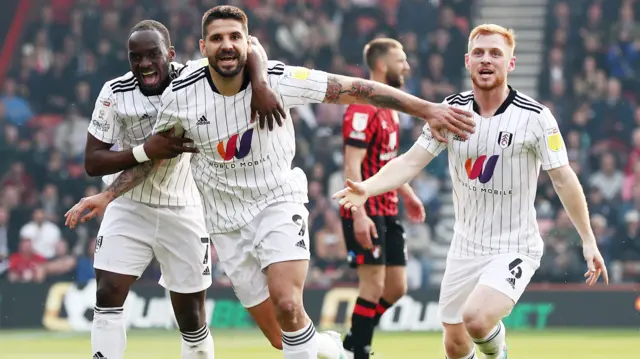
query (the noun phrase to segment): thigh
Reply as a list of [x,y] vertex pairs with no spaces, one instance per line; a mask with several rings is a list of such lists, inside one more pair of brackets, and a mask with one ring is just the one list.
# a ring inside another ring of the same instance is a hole
[[377,265],[381,266],[385,264],[387,260],[386,245],[387,231],[386,224],[383,217],[373,216],[371,218],[375,225],[378,234],[378,238],[372,238],[373,249],[369,250],[364,248],[357,242],[352,219],[343,218],[342,221],[343,232],[348,253],[348,260],[350,268],[356,268],[362,265]]
[[467,299],[477,284],[484,262],[484,257],[474,258],[456,258],[448,257],[444,274],[441,285],[439,303],[439,310],[441,321],[448,324],[457,324],[463,322],[462,316],[463,308]]
[[303,203],[297,203],[284,202],[272,205],[265,209],[258,219],[256,224],[255,241],[254,243],[258,259],[263,270],[275,263],[294,261],[308,261],[310,258],[310,244],[308,226],[308,218],[309,214]]
[[386,254],[386,266],[406,266],[408,255],[405,240],[405,234],[403,226],[397,216],[389,216],[384,218],[386,226],[386,236],[384,246],[384,250]]
[[513,304],[517,303],[539,266],[539,262],[524,255],[516,254],[503,254],[501,255],[492,256],[483,270],[479,279],[478,284],[484,285],[494,289],[510,298],[513,302]]
[[241,229],[231,232],[220,234],[212,234],[211,239],[215,247],[219,262],[221,267],[231,282],[234,291],[239,300],[245,308],[251,308],[265,301],[269,296],[269,294],[266,277],[262,270],[260,263],[256,255],[256,251],[254,245],[254,232],[250,226],[246,226]]
[[103,271],[132,276],[140,277],[153,257],[153,245],[155,241],[155,223],[153,209],[123,198],[115,201],[107,207],[96,240],[94,255],[94,268]]
[[187,207],[158,208],[157,240],[154,249],[154,253],[161,267],[162,275],[159,282],[162,286],[173,292],[186,294],[200,292],[211,286],[211,261],[210,240],[205,227],[202,208],[195,206]]

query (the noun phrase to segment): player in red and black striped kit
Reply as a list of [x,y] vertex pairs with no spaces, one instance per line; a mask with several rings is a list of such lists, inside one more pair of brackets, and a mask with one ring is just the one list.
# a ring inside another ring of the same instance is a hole
[[[425,208],[406,183],[401,189],[370,198],[363,208],[353,213],[340,207],[344,234],[349,255],[350,266],[357,268],[359,280],[359,294],[352,316],[352,326],[343,343],[345,349],[353,354],[354,359],[368,359],[374,330],[382,314],[406,293],[406,268],[407,256],[403,230],[398,217],[398,194],[402,195],[410,220],[425,221]],[[350,105],[344,114],[343,133],[345,148],[345,177],[351,180],[362,181],[372,176],[397,155],[400,126],[398,114],[394,110],[382,109],[369,105]],[[404,84],[404,74],[410,70],[401,43],[393,39],[381,38],[370,42],[364,49],[364,58],[371,72],[371,79],[399,88]]]

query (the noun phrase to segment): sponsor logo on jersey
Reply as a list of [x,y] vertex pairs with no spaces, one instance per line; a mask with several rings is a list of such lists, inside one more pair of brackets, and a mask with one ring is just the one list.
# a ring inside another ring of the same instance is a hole
[[499,155],[492,155],[487,159],[487,155],[483,155],[479,157],[474,161],[472,158],[467,159],[465,163],[465,168],[469,179],[473,180],[478,179],[480,183],[486,183],[490,181],[494,173],[495,167],[499,157]]
[[225,147],[224,141],[220,141],[217,146],[218,152],[222,158],[226,161],[232,160],[235,156],[236,159],[241,159],[247,156],[251,150],[252,138],[254,130],[250,129],[245,132],[241,134],[239,133],[232,135],[228,140]]

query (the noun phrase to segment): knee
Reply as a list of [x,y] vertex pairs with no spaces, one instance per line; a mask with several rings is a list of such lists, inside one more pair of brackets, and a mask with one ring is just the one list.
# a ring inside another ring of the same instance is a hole
[[384,277],[380,278],[372,277],[374,278],[360,278],[359,285],[359,295],[364,298],[371,301],[376,302],[381,298],[385,290]]
[[100,307],[119,307],[123,306],[128,293],[130,285],[127,283],[111,277],[106,276],[97,282],[96,299],[96,305]]
[[273,299],[276,310],[276,314],[281,321],[291,322],[303,316],[304,311],[302,305],[302,300],[294,297],[295,296],[281,296],[283,297]]
[[392,284],[387,286],[384,290],[384,298],[392,303],[394,303],[401,299],[407,292],[407,285],[406,281],[397,281]]
[[465,310],[463,313],[463,321],[466,329],[469,334],[472,338],[484,338],[495,325],[496,324],[491,322],[487,316],[483,314],[479,308],[475,308],[473,309]]

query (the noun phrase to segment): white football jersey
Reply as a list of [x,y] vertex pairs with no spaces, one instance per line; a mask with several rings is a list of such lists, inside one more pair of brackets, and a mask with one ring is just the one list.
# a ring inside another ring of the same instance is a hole
[[[146,96],[139,90],[138,83],[131,71],[124,75],[109,81],[105,83],[97,99],[88,132],[103,143],[117,144],[118,150],[126,150],[141,144],[152,134],[158,111],[161,106],[161,96]],[[187,206],[200,205],[200,200],[189,168],[190,154],[183,154],[173,159],[164,161],[157,171],[153,173],[142,183],[122,196],[138,202],[158,206]],[[177,77],[182,73],[187,73],[201,67],[208,62],[204,59],[196,61],[191,61],[184,65],[175,62],[171,64],[172,77]],[[104,176],[103,180],[108,186],[120,173]]]
[[216,89],[211,79],[208,66],[176,79],[163,95],[163,102],[154,131],[161,132],[176,127],[176,133],[185,132],[185,136],[193,140],[199,151],[191,160],[193,175],[202,198],[208,231],[212,233],[224,233],[236,230],[245,225],[269,205],[278,202],[307,203],[307,178],[300,168],[291,168],[296,149],[294,127],[288,110],[294,106],[323,102],[326,92],[328,75],[324,72],[298,67],[285,66],[282,62],[268,61],[268,84],[280,99],[287,113],[287,119],[282,127],[276,126],[274,130],[262,129],[251,118],[251,84],[247,78],[239,94],[232,96],[222,96]]
[[416,144],[437,156],[443,149],[448,149],[449,169],[453,184],[453,198],[455,214],[454,236],[449,254],[460,258],[509,253],[520,253],[537,260],[542,257],[544,244],[540,235],[534,205],[540,168],[551,170],[568,164],[567,152],[556,121],[549,109],[527,96],[510,88],[510,94],[494,116],[487,118],[480,116],[472,91],[456,94],[446,98],[445,103],[473,112],[477,130],[464,142],[459,136],[447,133],[448,145],[435,140],[426,125]]

